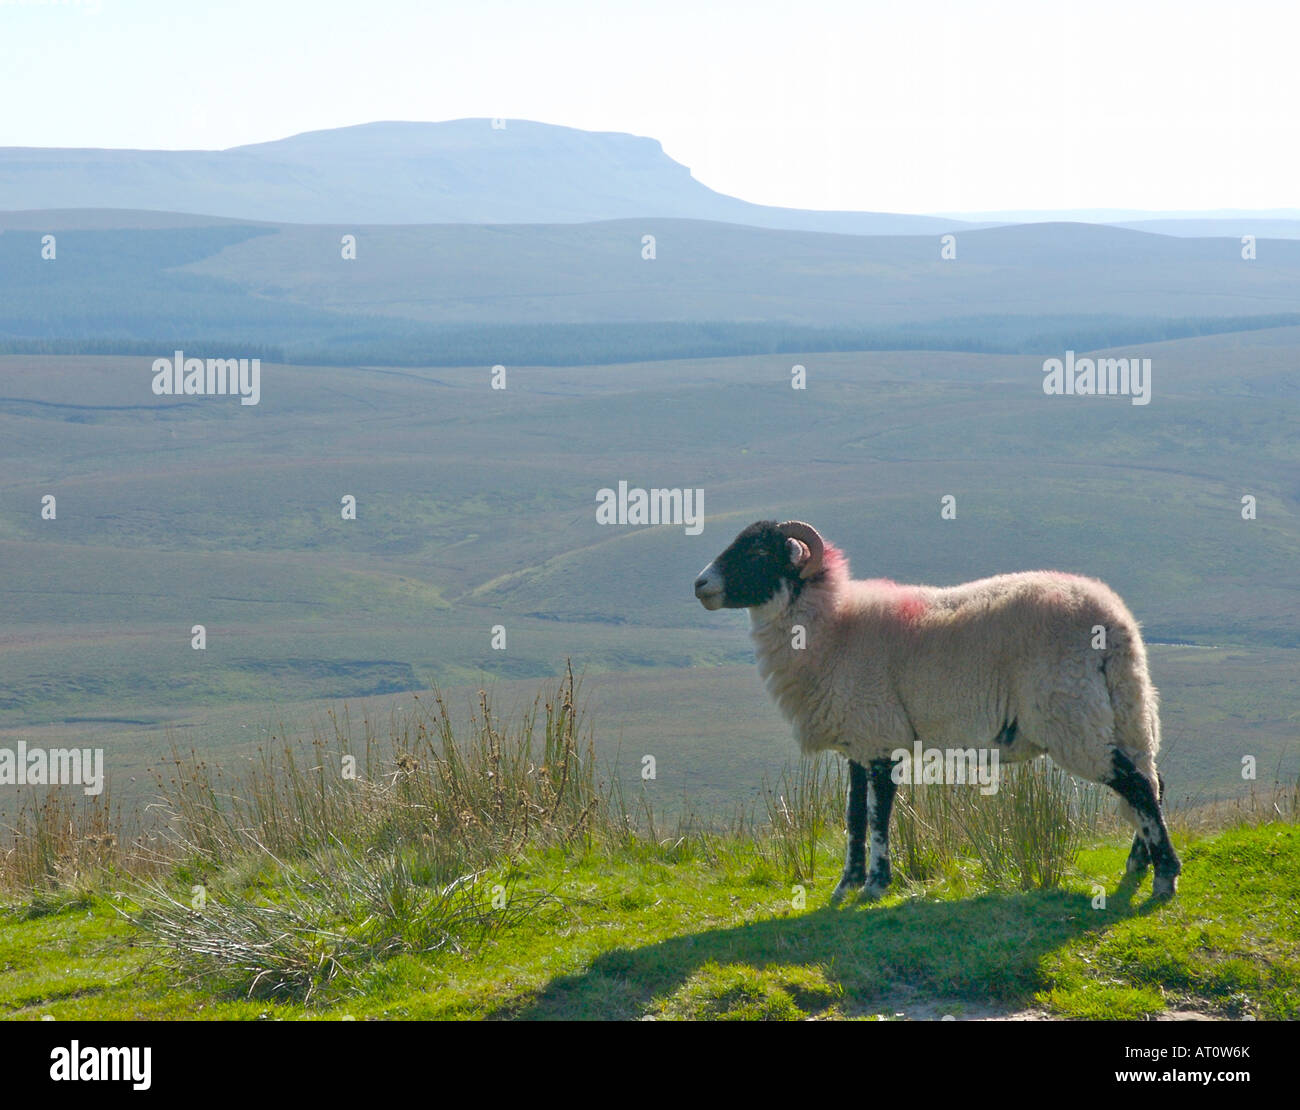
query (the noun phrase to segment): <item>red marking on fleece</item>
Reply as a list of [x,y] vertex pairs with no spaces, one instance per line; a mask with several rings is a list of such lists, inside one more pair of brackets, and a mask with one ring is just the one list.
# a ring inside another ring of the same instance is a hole
[[900,590],[901,595],[895,603],[895,611],[901,619],[909,623],[916,621],[927,611],[927,602],[920,594]]
[[823,552],[821,573],[833,580],[847,580],[849,576],[848,560],[838,548],[831,544],[825,542]]
[[928,609],[928,603],[922,594],[910,586],[899,584],[888,578],[870,579],[869,584],[883,591],[886,595],[895,615],[905,623],[911,623],[920,619]]

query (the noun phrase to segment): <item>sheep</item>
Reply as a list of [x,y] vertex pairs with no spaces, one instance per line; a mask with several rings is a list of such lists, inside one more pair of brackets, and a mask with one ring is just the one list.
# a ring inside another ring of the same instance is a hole
[[1046,571],[1005,574],[947,588],[851,579],[846,557],[803,521],[760,521],[749,526],[695,578],[694,594],[706,609],[748,608],[760,673],[805,753],[835,749],[849,759],[846,862],[832,904],[855,888],[867,899],[881,896],[891,882],[888,830],[896,782],[892,754],[924,747],[961,748],[974,740],[991,746],[1001,764],[1048,754],[1066,771],[1115,790],[1124,816],[1136,829],[1125,872],[1137,879],[1154,863],[1153,897],[1171,897],[1181,868],[1160,809],[1165,788],[1155,765],[1160,740],[1157,703],[1137,622],[1120,598],[1100,580]]

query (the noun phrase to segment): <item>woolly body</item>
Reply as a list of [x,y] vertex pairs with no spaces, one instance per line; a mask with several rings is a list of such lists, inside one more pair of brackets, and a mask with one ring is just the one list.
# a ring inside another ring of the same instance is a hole
[[996,576],[948,588],[896,584],[887,580],[851,581],[846,558],[827,544],[821,573],[793,596],[788,586],[750,613],[760,672],[805,753],[834,749],[863,764],[919,742],[928,747],[954,748],[998,742],[1002,760],[1024,759],[1047,751],[1061,767],[1095,782],[1110,772],[1109,746],[1116,742],[1128,752],[1139,772],[1154,778],[1159,736],[1156,692],[1150,681],[1137,622],[1119,597],[1100,581],[1052,572],[1028,572]]

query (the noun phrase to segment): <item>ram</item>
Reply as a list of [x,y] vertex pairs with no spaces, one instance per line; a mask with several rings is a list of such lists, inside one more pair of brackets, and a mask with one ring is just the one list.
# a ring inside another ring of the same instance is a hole
[[948,588],[851,579],[846,558],[808,523],[762,521],[747,527],[694,581],[695,594],[706,609],[748,608],[760,672],[805,753],[838,750],[849,759],[847,863],[832,900],[839,901],[851,888],[877,898],[891,883],[888,832],[895,787],[892,753],[905,748],[965,748],[973,742],[990,746],[1004,763],[1045,754],[1074,775],[1108,786],[1119,795],[1121,812],[1136,830],[1126,869],[1138,875],[1154,864],[1153,895],[1173,896],[1181,868],[1160,809],[1163,785],[1155,766],[1159,743],[1158,707],[1137,622],[1119,597],[1100,581],[1056,572],[1011,573]]

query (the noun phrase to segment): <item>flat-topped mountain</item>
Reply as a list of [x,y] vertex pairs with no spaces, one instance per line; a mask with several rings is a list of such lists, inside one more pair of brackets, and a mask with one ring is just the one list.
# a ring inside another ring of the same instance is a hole
[[930,234],[970,225],[954,219],[861,212],[820,212],[755,205],[711,190],[692,177],[689,169],[667,156],[658,140],[621,133],[595,132],[523,120],[464,119],[441,122],[380,122],[300,134],[286,139],[216,151],[165,151],[53,148],[0,148],[0,210],[113,208],[181,212],[282,223],[322,224],[567,223],[638,217],[681,217],[782,229],[880,235]]

